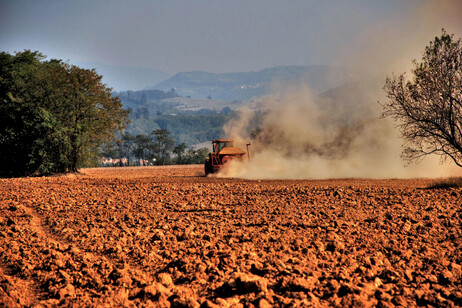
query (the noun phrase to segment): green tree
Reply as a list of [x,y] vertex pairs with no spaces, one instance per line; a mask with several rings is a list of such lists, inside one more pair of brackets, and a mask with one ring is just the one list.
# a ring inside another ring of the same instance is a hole
[[70,170],[75,171],[86,162],[89,157],[89,152],[94,152],[103,143],[113,138],[116,130],[121,130],[126,126],[128,114],[123,108],[119,98],[111,96],[111,89],[106,87],[101,81],[102,76],[96,74],[95,70],[87,70],[74,66],[63,64],[66,72],[65,76],[69,80],[68,87],[65,91],[64,100],[64,105],[68,105],[64,112],[66,121],[65,123],[66,131],[70,146],[69,151],[69,156],[71,160]]
[[432,154],[440,155],[443,160],[450,158],[458,165],[462,167],[462,48],[461,39],[456,40],[443,29],[441,36],[434,39],[425,49],[421,62],[414,61],[413,80],[407,80],[404,74],[387,78],[384,88],[390,101],[382,105],[384,117],[390,117],[396,120],[405,141],[405,146],[402,157],[409,162],[421,159],[427,155]]
[[134,156],[139,160],[145,161],[149,159],[151,155],[151,150],[153,147],[153,143],[152,139],[148,136],[144,134],[138,134],[135,138],[135,148],[133,152]]
[[189,148],[184,157],[184,163],[187,164],[200,164],[204,163],[204,159],[208,156],[209,150],[210,149],[204,148],[200,148],[202,149],[194,150],[193,148]]
[[203,164],[206,157],[208,156],[209,150],[208,148],[201,148],[197,150],[193,161],[191,162],[194,164]]
[[132,135],[128,133],[124,133],[121,138],[122,144],[122,149],[124,157],[127,158],[127,165],[130,166],[130,157],[132,156],[132,152],[135,148],[136,147],[136,143],[135,136]]
[[164,165],[169,164],[170,160],[170,153],[175,143],[175,142],[170,136],[170,132],[165,129],[158,129],[151,132],[152,137],[153,135],[154,141],[153,152],[156,159],[156,165]]
[[3,155],[0,176],[17,176],[38,173],[47,173],[75,171],[80,167],[87,165],[99,155],[100,145],[113,137],[116,130],[123,129],[127,123],[128,113],[123,110],[120,100],[111,96],[111,90],[101,82],[101,77],[93,70],[85,70],[58,60],[45,61],[43,54],[26,50],[12,55],[4,52],[0,53],[0,151]]
[[56,117],[41,105],[37,103],[37,98],[42,96],[44,91],[49,91],[49,86],[44,79],[44,68],[41,62],[44,58],[39,52],[26,51],[15,56],[2,52],[0,56],[0,152],[2,156],[0,171],[0,176],[16,176],[42,172],[46,173],[52,170],[60,169],[60,164],[66,165],[66,161],[58,161],[63,143],[59,138],[60,131],[55,128],[57,121]]
[[105,158],[109,158],[113,160],[118,159],[120,159],[122,156],[118,145],[116,141],[114,139],[114,141],[103,144],[101,148],[101,155]]
[[187,147],[185,143],[181,143],[174,147],[173,152],[176,156],[175,163],[178,164],[184,164],[185,162],[185,157],[184,159],[185,153],[186,147]]

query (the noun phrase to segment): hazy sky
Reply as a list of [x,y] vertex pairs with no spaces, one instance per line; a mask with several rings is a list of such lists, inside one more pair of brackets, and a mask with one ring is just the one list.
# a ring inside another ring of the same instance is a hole
[[279,65],[305,65],[332,64],[365,48],[373,36],[375,41],[384,32],[389,32],[382,40],[395,40],[394,46],[401,42],[417,38],[425,42],[430,41],[443,26],[451,33],[459,33],[462,29],[456,28],[462,12],[460,4],[462,0],[453,1],[445,0],[294,0],[288,1],[266,0],[197,0],[185,1],[173,0],[157,1],[139,0],[131,1],[109,0],[28,0],[0,0],[0,47],[2,51],[12,52],[26,49],[37,50],[48,56],[73,62],[90,61],[113,65],[146,67],[162,70],[169,73],[196,70],[215,72],[246,71],[258,70]]

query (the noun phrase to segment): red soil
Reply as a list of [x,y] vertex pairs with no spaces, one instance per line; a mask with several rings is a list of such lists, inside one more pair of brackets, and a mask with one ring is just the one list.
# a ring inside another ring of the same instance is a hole
[[94,306],[229,307],[311,306],[462,306],[461,268],[462,262],[462,189],[427,189],[432,180],[300,180],[256,181],[203,177],[202,165],[180,167],[156,167],[85,169],[80,174],[55,177],[0,179],[0,306]]

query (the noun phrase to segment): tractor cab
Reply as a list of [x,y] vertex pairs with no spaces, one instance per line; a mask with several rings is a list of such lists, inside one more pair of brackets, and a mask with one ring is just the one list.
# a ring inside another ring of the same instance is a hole
[[222,148],[232,148],[234,147],[234,143],[233,140],[227,139],[218,139],[212,141],[213,148],[213,152],[218,153],[224,149]]
[[236,159],[240,159],[247,153],[234,146],[233,140],[229,139],[216,139],[212,140],[212,144],[213,150],[209,154],[205,161],[204,166],[206,175],[216,172],[225,164],[231,160]]

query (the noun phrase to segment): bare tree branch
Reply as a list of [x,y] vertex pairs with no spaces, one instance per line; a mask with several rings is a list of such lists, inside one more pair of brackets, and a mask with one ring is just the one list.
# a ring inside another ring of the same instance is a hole
[[462,167],[462,47],[461,39],[454,40],[452,35],[448,35],[443,28],[441,37],[437,37],[426,47],[421,62],[413,61],[412,79],[408,80],[404,73],[398,76],[386,77],[384,88],[387,94],[388,102],[380,103],[383,109],[382,117],[390,117],[397,121],[397,125],[405,141],[405,145],[402,157],[409,162],[419,161],[425,156],[433,154],[440,155],[443,160],[452,159],[457,165]]

